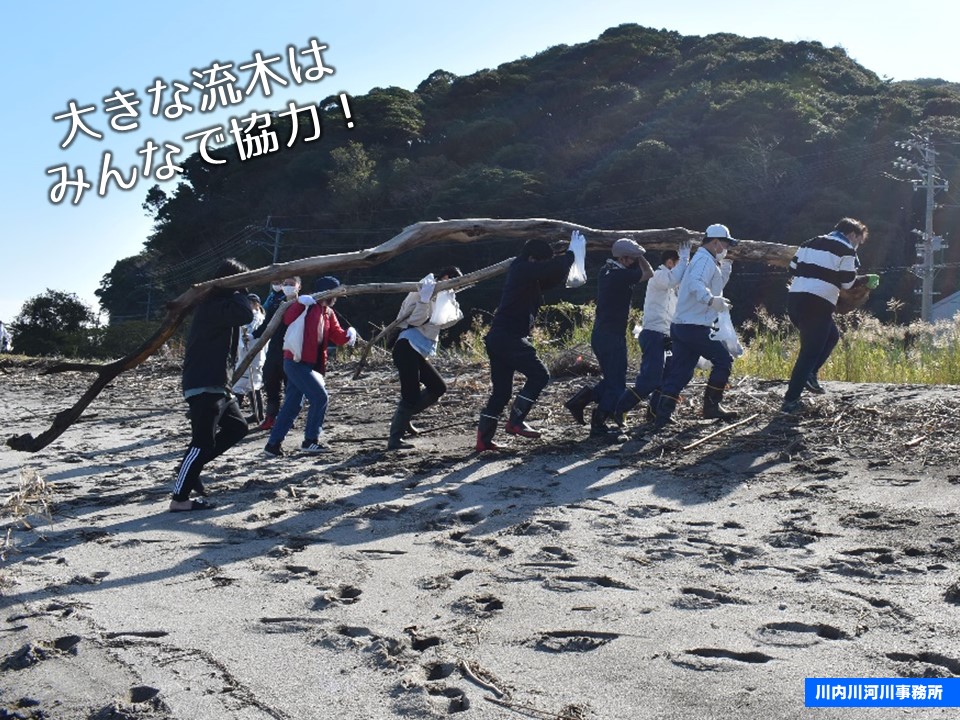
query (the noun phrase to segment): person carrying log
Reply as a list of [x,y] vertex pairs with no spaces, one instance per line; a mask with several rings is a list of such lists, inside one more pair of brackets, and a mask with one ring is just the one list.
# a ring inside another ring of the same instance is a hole
[[[388,450],[410,449],[416,447],[403,439],[405,435],[416,435],[420,431],[411,424],[412,418],[437,402],[447,389],[445,382],[428,359],[436,354],[440,331],[453,325],[463,318],[453,290],[434,293],[435,283],[463,276],[458,266],[451,266],[440,271],[435,278],[432,273],[425,278],[419,291],[410,292],[403,301],[398,316],[399,333],[392,349],[392,357],[399,374],[401,397],[389,428]],[[438,304],[449,307],[444,317],[438,317]]]
[[[180,512],[212,509],[215,505],[201,498],[191,499],[191,494],[202,496],[207,494],[200,477],[203,467],[245,437],[248,428],[247,423],[229,386],[230,357],[238,345],[240,327],[252,322],[254,315],[246,289],[214,288],[197,307],[187,339],[182,372],[183,397],[188,404],[191,427],[191,442],[178,467],[169,512]],[[215,274],[215,279],[249,271],[247,267],[232,258],[223,261]]]
[[[283,457],[282,443],[300,411],[304,398],[309,402],[301,448],[304,452],[312,454],[327,452],[327,447],[319,442],[329,398],[324,379],[328,345],[353,345],[358,337],[354,328],[342,329],[332,308],[336,298],[324,299],[319,302],[310,295],[303,295],[284,312],[283,321],[287,328],[283,348],[283,366],[287,384],[283,402],[263,453],[270,457]],[[340,281],[331,276],[324,276],[315,281],[314,292],[322,293],[339,287]],[[300,319],[299,337],[292,326]]]
[[672,357],[666,354],[671,350],[670,327],[676,310],[679,286],[689,262],[691,248],[689,242],[683,242],[677,250],[666,250],[661,255],[661,263],[647,284],[643,308],[642,324],[638,339],[642,354],[640,368],[632,388],[625,389],[617,401],[614,416],[622,422],[624,416],[641,402],[649,398],[646,415],[649,421],[654,421],[660,394],[660,387]]
[[791,276],[788,298],[788,316],[800,335],[800,348],[781,407],[782,412],[795,413],[804,409],[800,397],[804,389],[821,395],[824,391],[818,380],[819,371],[829,358],[840,337],[839,331],[833,317],[841,291],[862,284],[873,290],[879,283],[879,275],[856,275],[860,262],[856,251],[867,239],[869,231],[864,222],[851,218],[842,218],[831,233],[813,238],[801,244],[789,265]]
[[724,224],[713,224],[706,229],[701,245],[691,260],[679,286],[677,308],[671,328],[672,362],[664,380],[654,422],[656,429],[660,429],[670,422],[682,391],[691,380],[700,357],[704,357],[712,363],[703,399],[702,416],[707,419],[731,420],[737,418],[737,413],[727,410],[720,404],[732,369],[733,357],[721,341],[710,338],[711,330],[718,320],[719,313],[729,311],[731,303],[722,293],[731,275],[732,263],[725,259],[728,248],[738,244]]
[[653,270],[645,256],[645,250],[632,239],[618,239],[611,245],[612,258],[608,259],[599,271],[595,319],[591,336],[591,346],[600,366],[602,378],[595,386],[583,388],[564,404],[579,424],[585,424],[584,413],[586,406],[592,402],[597,402],[590,420],[590,433],[592,437],[615,439],[619,434],[619,428],[606,426],[607,420],[612,418],[621,424],[615,414],[617,403],[624,390],[628,364],[626,338],[626,329],[634,286],[653,277]]
[[538,237],[526,241],[519,255],[510,265],[499,304],[484,342],[490,365],[492,392],[480,414],[476,443],[476,451],[497,450],[500,446],[493,441],[501,413],[512,396],[514,372],[519,372],[527,378],[511,407],[505,428],[508,433],[528,438],[540,438],[541,432],[526,424],[525,419],[550,378],[547,368],[539,358],[530,338],[537,314],[542,303],[544,290],[563,284],[575,259],[572,248],[555,257],[550,244]]

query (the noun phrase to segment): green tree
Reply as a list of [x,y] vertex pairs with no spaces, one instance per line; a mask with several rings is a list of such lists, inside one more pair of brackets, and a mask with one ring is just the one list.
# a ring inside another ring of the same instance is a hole
[[90,308],[74,294],[48,289],[44,293],[29,299],[25,302],[19,314],[10,326],[18,352],[36,356],[58,356],[75,357],[92,355],[94,350],[92,337],[94,316]]

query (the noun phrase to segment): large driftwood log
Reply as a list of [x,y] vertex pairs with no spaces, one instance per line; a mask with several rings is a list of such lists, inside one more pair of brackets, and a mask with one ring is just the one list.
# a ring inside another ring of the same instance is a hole
[[[544,239],[561,245],[575,229],[587,236],[587,251],[607,250],[617,238],[631,238],[646,247],[659,250],[676,247],[680,242],[701,240],[702,233],[680,228],[637,230],[600,230],[556,219],[467,219],[416,223],[405,228],[397,235],[376,247],[349,253],[318,256],[269,266],[248,272],[197,284],[169,303],[166,316],[155,334],[127,356],[101,366],[82,366],[98,373],[97,378],[73,406],[56,414],[51,427],[36,437],[29,433],[10,437],[6,444],[15,450],[33,452],[43,449],[70,427],[105,386],[121,373],[139,365],[160,348],[172,335],[192,308],[215,287],[240,288],[294,275],[320,275],[339,270],[373,266],[414,248],[441,242],[471,243],[490,238]],[[742,240],[729,253],[730,259],[757,262],[785,268],[797,248],[775,243]],[[76,364],[49,368],[48,373],[76,369]]]

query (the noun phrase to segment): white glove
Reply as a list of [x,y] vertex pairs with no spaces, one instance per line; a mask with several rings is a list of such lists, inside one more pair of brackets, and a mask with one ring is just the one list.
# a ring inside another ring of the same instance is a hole
[[430,273],[421,280],[421,286],[419,292],[419,298],[422,303],[426,303],[430,301],[433,295],[436,282],[432,273]]
[[732,273],[732,261],[726,259],[721,261],[719,269],[725,285]]
[[347,340],[346,345],[353,346],[356,342],[359,336],[357,332],[354,327],[350,327],[346,330],[346,334]]
[[303,295],[298,297],[298,302],[303,305],[308,307],[317,304],[317,301],[310,295]]
[[570,242],[568,246],[568,251],[573,250],[573,246],[575,242],[586,242],[584,237],[578,230],[574,230],[571,234],[571,238]]
[[690,241],[684,241],[679,245],[678,249],[678,253],[680,262],[685,264],[689,262],[690,255],[691,251],[691,245]]
[[733,304],[729,300],[722,296],[713,296],[708,304],[710,308],[718,312],[728,312]]

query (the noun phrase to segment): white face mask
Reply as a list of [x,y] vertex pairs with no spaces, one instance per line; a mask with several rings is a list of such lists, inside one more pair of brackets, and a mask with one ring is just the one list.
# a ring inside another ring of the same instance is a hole
[[726,257],[727,253],[727,249],[726,248],[722,248],[717,254],[716,256],[715,256],[718,261],[722,260]]
[[281,284],[276,283],[271,285],[271,288],[273,292],[281,292],[283,287]]
[[283,285],[282,289],[286,297],[291,298],[297,295],[298,290],[296,286]]

